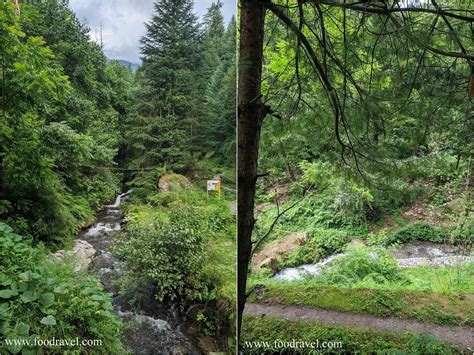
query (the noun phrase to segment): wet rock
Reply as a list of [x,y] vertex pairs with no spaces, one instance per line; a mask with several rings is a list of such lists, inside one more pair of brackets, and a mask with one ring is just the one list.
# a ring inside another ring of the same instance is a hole
[[159,181],[159,188],[161,192],[166,192],[178,190],[183,189],[188,189],[192,187],[192,185],[190,181],[184,176],[179,174],[169,174],[162,176]]
[[74,264],[74,271],[86,270],[91,263],[96,252],[93,246],[85,240],[77,239],[74,246],[71,250],[60,250],[52,254],[52,256],[59,259],[63,259],[66,257],[72,259]]
[[287,281],[300,280],[308,277],[312,277],[319,276],[325,267],[330,267],[330,263],[335,259],[345,255],[346,254],[335,254],[324,259],[320,261],[316,264],[306,264],[296,267],[287,268],[282,270],[275,275],[274,279],[278,280]]
[[435,257],[431,258],[425,257],[414,257],[401,259],[397,260],[398,266],[402,268],[410,268],[420,266],[440,267],[462,265],[474,261],[474,257],[470,256],[463,256],[453,255],[451,256]]

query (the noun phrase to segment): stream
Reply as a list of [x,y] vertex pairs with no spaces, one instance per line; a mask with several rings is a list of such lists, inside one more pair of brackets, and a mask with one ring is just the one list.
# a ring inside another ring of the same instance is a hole
[[[461,247],[445,244],[435,244],[428,242],[413,242],[401,246],[390,253],[393,258],[395,258],[400,268],[410,268],[419,266],[440,267],[461,265],[470,262],[474,262],[474,254]],[[291,267],[283,269],[274,276],[275,280],[288,281],[300,280],[310,277],[316,277],[320,275],[324,268],[331,268],[331,261],[347,254],[340,253],[328,257],[314,264],[306,264],[295,267]]]
[[93,246],[96,253],[89,268],[100,278],[105,290],[113,294],[112,304],[116,312],[126,323],[130,322],[130,326],[125,329],[123,336],[125,345],[135,354],[161,354],[165,355],[190,354],[203,354],[197,344],[197,339],[187,334],[185,330],[189,325],[180,316],[176,306],[161,304],[154,297],[154,286],[150,283],[145,289],[140,290],[140,294],[126,295],[119,294],[118,279],[124,275],[125,264],[114,257],[110,251],[110,247],[115,233],[120,231],[123,218],[122,212],[119,208],[120,204],[132,192],[131,190],[118,196],[113,204],[107,206],[99,213],[95,224],[80,233],[79,238],[85,240]]

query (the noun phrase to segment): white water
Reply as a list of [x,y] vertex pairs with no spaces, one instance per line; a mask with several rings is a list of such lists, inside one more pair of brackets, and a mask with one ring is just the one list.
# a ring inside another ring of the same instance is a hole
[[273,278],[277,280],[288,281],[300,280],[304,278],[311,277],[319,276],[321,273],[324,266],[325,266],[335,259],[346,254],[336,254],[326,258],[315,264],[305,264],[297,267],[287,268],[277,273]]
[[[397,261],[399,268],[411,268],[419,266],[442,267],[460,265],[470,262],[474,262],[474,255],[463,255],[461,249],[458,247],[447,245],[435,245],[428,243],[414,243],[404,244],[391,254]],[[286,268],[277,273],[274,277],[275,280],[290,281],[301,280],[305,278],[315,277],[319,276],[325,267],[331,268],[330,263],[337,258],[346,255],[342,253],[330,256],[315,264],[306,264],[296,267]],[[377,257],[376,254],[371,253],[370,256]]]
[[107,205],[104,207],[109,208],[115,208],[120,206],[121,201],[127,198],[129,194],[133,192],[133,189],[128,190],[128,191],[117,196],[115,201],[114,204],[110,205]]

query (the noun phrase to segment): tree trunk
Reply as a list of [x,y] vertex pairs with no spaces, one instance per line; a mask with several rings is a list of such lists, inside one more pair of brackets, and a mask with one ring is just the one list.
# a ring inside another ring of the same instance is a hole
[[239,342],[242,320],[242,316],[246,300],[246,284],[252,247],[251,238],[254,222],[253,212],[256,187],[260,132],[262,122],[267,110],[261,99],[261,89],[264,25],[264,7],[253,0],[241,0],[240,46],[238,92],[238,223],[238,313],[237,336]]

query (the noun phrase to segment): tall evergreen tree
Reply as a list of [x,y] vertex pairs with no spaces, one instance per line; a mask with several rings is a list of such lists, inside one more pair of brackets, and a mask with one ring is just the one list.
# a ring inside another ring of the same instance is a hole
[[133,143],[135,158],[132,165],[136,167],[147,167],[167,164],[172,166],[181,163],[185,163],[189,156],[189,141],[194,133],[197,114],[195,107],[197,99],[198,88],[195,75],[200,65],[200,52],[201,36],[197,18],[193,11],[193,2],[189,0],[160,0],[154,3],[155,14],[150,22],[146,24],[147,34],[141,39],[143,59],[142,71],[139,75],[136,97],[140,102],[146,102],[146,105],[138,105],[135,117],[130,122],[129,141]]
[[213,150],[217,152],[218,157],[227,162],[233,162],[235,147],[235,123],[236,81],[235,58],[236,44],[235,40],[236,30],[236,25],[235,18],[232,18],[226,31],[219,39],[221,54],[216,62],[216,65],[206,87],[202,134],[201,149],[208,150]]

